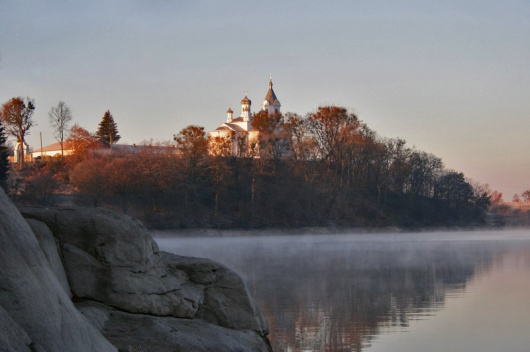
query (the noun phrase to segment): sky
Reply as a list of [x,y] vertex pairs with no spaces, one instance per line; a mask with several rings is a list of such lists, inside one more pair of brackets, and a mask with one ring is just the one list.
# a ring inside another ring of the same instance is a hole
[[146,140],[168,141],[184,127],[194,124],[211,131],[224,122],[229,106],[238,117],[241,100],[247,91],[255,112],[267,93],[270,73],[283,111],[304,115],[321,105],[333,104],[347,107],[381,137],[405,139],[408,145],[442,158],[446,168],[462,172],[468,177],[503,193],[506,201],[530,187],[530,0],[338,0],[334,1],[294,0],[245,1],[183,0],[104,0],[80,1],[0,0],[0,104],[16,96],[35,98],[35,125],[26,141],[34,148],[39,148],[41,133],[44,146],[55,142],[47,113],[61,100],[71,107],[74,122],[94,133],[106,110],[113,114],[123,143],[139,143]]

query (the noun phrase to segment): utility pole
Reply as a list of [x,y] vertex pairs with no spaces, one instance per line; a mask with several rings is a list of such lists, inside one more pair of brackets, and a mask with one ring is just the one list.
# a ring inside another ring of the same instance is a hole
[[43,151],[42,136],[42,132],[39,132],[40,136],[40,150],[41,162],[43,159]]

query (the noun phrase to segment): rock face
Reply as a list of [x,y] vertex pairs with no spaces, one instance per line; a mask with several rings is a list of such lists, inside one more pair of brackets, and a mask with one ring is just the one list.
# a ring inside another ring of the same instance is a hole
[[56,276],[29,226],[0,188],[0,328],[0,351],[117,351],[102,335],[75,307]]
[[234,330],[207,323],[199,319],[182,319],[170,317],[156,317],[149,315],[125,313],[91,301],[78,304],[78,309],[90,319],[96,326],[100,327],[103,334],[113,345],[124,351],[214,351],[218,352],[229,351],[269,351],[262,337],[251,331]]
[[39,221],[28,219],[27,222],[32,230],[52,270],[62,287],[65,293],[70,297],[72,296],[67,278],[66,272],[65,272],[62,261],[59,255],[58,247],[59,243],[45,224]]
[[[266,336],[268,331],[263,315],[252,299],[240,277],[229,269],[218,263],[205,259],[184,257],[159,251],[158,247],[141,224],[136,220],[104,209],[86,208],[79,209],[26,207],[21,209],[22,214],[27,218],[53,268],[56,277],[66,276],[68,280],[54,278],[65,297],[71,292],[79,308],[92,323],[117,347],[126,350],[136,346],[140,349],[151,350],[151,346],[165,347],[172,351],[270,351]],[[57,257],[53,253],[55,238],[59,244],[59,251],[65,271],[57,264]],[[135,332],[130,334],[122,333],[130,330]],[[50,229],[54,238],[50,240]]]

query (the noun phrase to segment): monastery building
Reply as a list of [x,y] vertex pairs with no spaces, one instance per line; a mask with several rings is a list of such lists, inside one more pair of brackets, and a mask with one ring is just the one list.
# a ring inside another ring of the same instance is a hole
[[[251,100],[245,95],[241,102],[241,113],[239,117],[234,117],[234,112],[230,107],[227,111],[227,115],[226,122],[213,131],[208,132],[208,137],[213,138],[217,137],[224,138],[232,138],[232,154],[238,156],[258,156],[258,136],[259,132],[252,127],[253,115],[251,111]],[[269,115],[280,113],[281,105],[274,92],[272,78],[269,83],[269,89],[264,99],[261,104],[261,111],[266,111]]]

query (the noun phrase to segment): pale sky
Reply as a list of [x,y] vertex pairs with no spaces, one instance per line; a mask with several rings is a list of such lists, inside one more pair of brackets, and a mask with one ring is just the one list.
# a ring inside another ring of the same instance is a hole
[[245,90],[253,103],[252,110],[257,111],[267,91],[270,73],[283,112],[308,113],[323,104],[336,104],[350,108],[380,136],[405,139],[409,145],[442,158],[447,168],[456,170],[503,193],[506,200],[530,187],[530,0],[426,0],[256,1],[102,0],[82,1],[0,0],[0,104],[17,95],[36,99],[35,125],[27,139],[31,147],[38,148],[40,131],[45,145],[55,142],[48,120],[48,111],[61,100],[71,107],[75,121],[93,133],[107,109],[113,114],[124,143],[138,143],[146,139],[169,140],[186,125],[197,124],[210,131],[225,121],[228,106],[238,115]]

